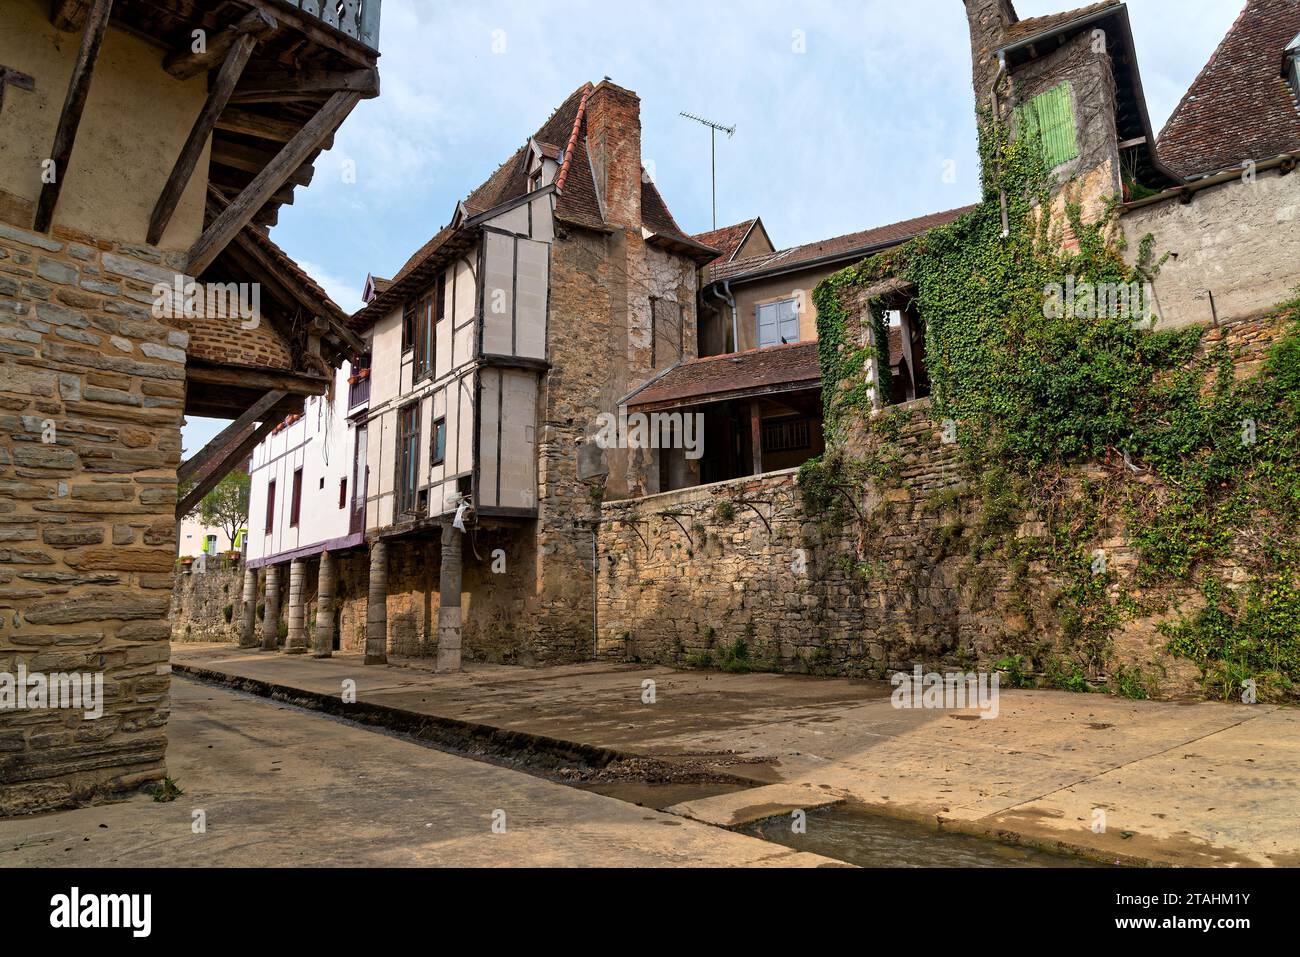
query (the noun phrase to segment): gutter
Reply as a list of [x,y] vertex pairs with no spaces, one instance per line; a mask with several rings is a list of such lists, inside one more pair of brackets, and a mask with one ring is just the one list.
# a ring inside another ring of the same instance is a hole
[[[1206,189],[1239,179],[1248,167],[1243,165],[1195,180],[1162,192],[1153,196],[1122,204],[1118,208],[1122,214],[1176,198],[1180,199],[1189,204],[1196,194]],[[1300,151],[1292,151],[1255,164],[1254,170],[1262,172],[1276,168],[1281,168],[1288,172],[1300,162]]]

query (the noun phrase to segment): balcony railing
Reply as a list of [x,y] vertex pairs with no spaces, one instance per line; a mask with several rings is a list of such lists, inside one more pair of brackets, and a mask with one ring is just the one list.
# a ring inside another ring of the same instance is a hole
[[381,4],[383,0],[282,0],[321,20],[330,26],[359,41],[371,49],[378,49]]

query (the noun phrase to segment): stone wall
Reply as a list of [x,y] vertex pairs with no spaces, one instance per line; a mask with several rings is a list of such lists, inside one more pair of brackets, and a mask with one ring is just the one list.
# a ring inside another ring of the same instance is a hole
[[102,718],[89,720],[78,710],[0,710],[0,814],[60,806],[163,777],[169,697],[168,612],[175,553],[176,469],[180,461],[187,335],[151,318],[151,275],[173,275],[179,264],[148,248],[113,244],[58,227],[50,237],[0,223],[0,621],[0,671],[102,673],[106,700]]
[[[1064,583],[1039,561],[1018,568],[985,549],[980,481],[953,444],[946,444],[927,399],[885,409],[890,437],[869,456],[872,476],[845,494],[838,517],[806,504],[793,470],[604,505],[599,544],[599,653],[602,658],[700,666],[725,664],[743,642],[744,667],[823,674],[880,676],[893,669],[991,668],[1008,656],[1024,656],[1025,670],[1035,675],[1078,651],[1064,630],[1058,607]],[[1118,667],[1142,669],[1166,696],[1196,693],[1199,672],[1191,662],[1170,658],[1156,617],[1125,620],[1115,632],[1106,667],[1087,676],[1104,687]],[[1274,318],[1233,324],[1207,334],[1206,348],[1225,338],[1239,351],[1237,373],[1253,373],[1282,324]],[[1114,578],[1112,597],[1133,583],[1137,554],[1125,539],[1117,509],[1087,547],[1103,550]],[[1070,470],[1062,481],[1071,488],[1127,474],[1122,463],[1098,463]],[[1012,507],[1010,537],[1045,541],[1044,517]],[[1202,602],[1195,588],[1175,592],[1170,608],[1195,609]],[[866,429],[850,430],[850,455],[864,456]],[[1229,581],[1240,554],[1218,572]]]
[[[212,567],[201,570],[183,569],[178,572],[173,589],[169,616],[172,642],[189,642],[238,641],[242,610],[243,567],[237,564],[221,565],[214,562]],[[224,611],[228,605],[232,609],[229,622]]]

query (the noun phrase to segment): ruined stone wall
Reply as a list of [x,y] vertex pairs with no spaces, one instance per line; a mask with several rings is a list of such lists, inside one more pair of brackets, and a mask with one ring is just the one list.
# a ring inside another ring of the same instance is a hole
[[1239,179],[1199,192],[1188,205],[1174,199],[1138,208],[1124,214],[1119,222],[1128,240],[1128,255],[1135,256],[1144,235],[1153,235],[1156,259],[1169,255],[1153,283],[1164,327],[1225,321],[1258,314],[1293,296],[1300,283],[1300,174],[1262,171],[1251,182]]
[[0,621],[0,672],[13,674],[21,663],[29,672],[103,673],[106,702],[102,718],[89,720],[76,710],[0,710],[0,814],[60,806],[163,777],[169,698],[168,615],[175,554],[176,469],[180,460],[187,335],[151,318],[151,282],[174,275],[180,264],[149,248],[117,245],[59,227],[47,236],[0,223]]
[[[695,666],[724,665],[742,641],[747,668],[839,675],[881,675],[892,669],[993,667],[1006,656],[1025,656],[1027,671],[1041,674],[1048,663],[1073,651],[1056,608],[1064,584],[1039,562],[1020,568],[980,559],[982,518],[978,482],[956,445],[945,443],[927,399],[885,409],[895,434],[874,450],[875,476],[849,492],[838,519],[806,504],[793,470],[603,505],[599,546],[599,657]],[[1125,620],[1113,636],[1112,666],[1139,667],[1157,680],[1162,695],[1193,693],[1200,675],[1193,663],[1169,657],[1157,618]],[[1281,328],[1280,319],[1237,323],[1206,334],[1205,349],[1226,338],[1239,351],[1237,375],[1251,375]],[[1138,557],[1125,538],[1117,509],[1090,547],[1104,550],[1116,579],[1112,591],[1131,584]],[[1045,536],[1043,517],[1021,508],[1012,510],[1010,535],[1020,539]],[[1111,462],[1072,469],[1064,478],[1073,488],[1124,467]],[[1174,595],[1173,608],[1199,608],[1200,595],[1192,587]],[[1240,554],[1225,562],[1225,579],[1246,557]],[[864,442],[865,430],[852,430],[849,445]],[[1089,676],[1104,685],[1106,673]]]
[[[242,609],[243,565],[233,564],[221,566],[214,562],[212,567],[201,570],[178,570],[173,588],[169,616],[172,642],[238,641]],[[225,612],[227,605],[232,610],[228,621]]]

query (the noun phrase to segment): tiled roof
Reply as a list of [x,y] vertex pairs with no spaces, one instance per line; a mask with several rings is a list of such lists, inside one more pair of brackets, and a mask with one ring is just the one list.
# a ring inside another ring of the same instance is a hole
[[[551,115],[531,138],[547,157],[562,162],[557,178],[556,218],[562,222],[607,232],[609,228],[602,215],[586,141],[587,129],[586,102],[595,88],[591,83],[586,83],[571,94]],[[480,214],[529,193],[528,170],[530,148],[527,142],[464,200],[464,208],[470,217]],[[647,228],[655,232],[693,242],[678,227],[657,189],[651,183],[648,191],[643,185],[643,219]],[[457,235],[458,230],[450,225],[445,227],[411,257],[392,280],[395,287]],[[383,302],[378,299],[351,318],[354,328],[364,327],[381,310],[390,307],[389,299],[403,291],[389,289]]]
[[707,246],[720,250],[720,255],[715,262],[722,262],[730,260],[735,254],[753,226],[758,220],[754,218],[747,221],[696,235],[692,237],[695,241]]
[[689,360],[672,368],[628,399],[629,409],[671,402],[697,404],[743,394],[780,390],[781,386],[815,388],[821,383],[817,341],[811,341]]
[[1288,45],[1300,32],[1300,5],[1292,0],[1249,0],[1248,4],[1184,96],[1157,140],[1160,156],[1184,176],[1212,173],[1239,165],[1246,159],[1261,160],[1300,149],[1300,107],[1282,72],[1283,56]]
[[1018,21],[1003,31],[1003,46],[1009,46],[1021,41],[1043,34],[1048,34],[1077,20],[1112,8],[1117,9],[1124,5],[1116,0],[1104,0],[1104,1],[1071,10]]
[[888,225],[731,262],[718,263],[710,267],[707,277],[708,281],[733,280],[818,262],[824,259],[840,258],[847,259],[873,249],[899,244],[935,227],[949,223],[977,207],[972,205],[939,213],[931,214]]

